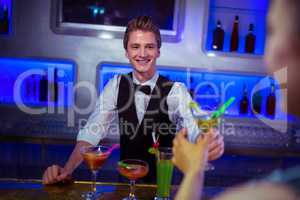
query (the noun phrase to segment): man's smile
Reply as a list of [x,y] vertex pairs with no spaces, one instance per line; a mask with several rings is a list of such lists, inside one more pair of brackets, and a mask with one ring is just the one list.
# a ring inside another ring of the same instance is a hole
[[151,60],[152,59],[137,59],[135,60],[138,64],[143,65],[145,65],[149,63]]

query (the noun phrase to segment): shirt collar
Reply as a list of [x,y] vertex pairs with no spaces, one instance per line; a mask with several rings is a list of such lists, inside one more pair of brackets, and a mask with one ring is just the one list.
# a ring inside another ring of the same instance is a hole
[[155,87],[157,79],[158,79],[159,75],[156,71],[155,73],[152,77],[152,78],[142,83],[137,79],[136,78],[133,72],[133,83],[141,85],[147,85],[151,87],[151,89],[152,91],[154,87]]

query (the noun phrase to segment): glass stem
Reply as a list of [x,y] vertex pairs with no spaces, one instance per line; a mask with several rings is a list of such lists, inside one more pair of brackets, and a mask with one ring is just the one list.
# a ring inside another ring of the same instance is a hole
[[99,171],[95,170],[92,170],[92,181],[91,188],[93,193],[95,194],[96,192],[96,186],[97,172]]
[[135,180],[130,180],[130,190],[129,199],[131,200],[135,199]]

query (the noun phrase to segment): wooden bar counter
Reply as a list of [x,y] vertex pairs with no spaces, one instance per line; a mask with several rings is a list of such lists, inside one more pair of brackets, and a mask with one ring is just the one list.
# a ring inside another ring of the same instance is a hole
[[[42,185],[41,180],[30,180],[8,179],[0,179],[0,200],[20,200],[18,199],[26,200],[40,200],[70,200],[82,200],[81,194],[84,192],[89,191],[91,188],[90,182],[80,181],[75,181],[74,183],[64,184],[59,184],[48,186]],[[98,200],[119,200],[127,196],[129,192],[129,185],[124,183],[105,183],[97,182],[97,191],[101,191],[102,195]],[[144,200],[152,200],[155,195],[156,189],[156,185],[150,185],[136,184],[136,195],[139,199]],[[178,187],[173,185],[172,191],[173,195]]]
[[[72,183],[64,184],[59,184],[48,186],[44,186],[41,182],[41,180],[31,179],[0,179],[0,199],[3,200],[82,200],[81,194],[86,191],[90,191],[91,187],[90,182],[82,181],[76,181]],[[101,192],[102,196],[98,200],[120,200],[125,197],[129,194],[129,184],[121,183],[109,183],[97,182],[97,191]],[[153,200],[156,192],[156,185],[136,184],[136,195],[139,200]],[[223,188],[217,187],[204,187],[204,195],[202,200],[207,200],[214,196],[223,190]],[[172,188],[171,197],[175,197],[174,196],[178,188],[178,185],[173,185]]]

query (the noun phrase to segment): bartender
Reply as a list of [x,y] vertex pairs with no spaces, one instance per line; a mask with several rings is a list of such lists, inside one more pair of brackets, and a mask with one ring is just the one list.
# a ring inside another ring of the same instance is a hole
[[[147,161],[149,165],[149,173],[145,180],[149,182],[155,181],[155,157],[147,151],[153,144],[153,139],[152,134],[155,133],[155,138],[159,137],[160,146],[171,147],[174,136],[176,132],[185,127],[188,131],[187,138],[194,143],[201,132],[198,128],[187,104],[193,100],[184,84],[177,82],[173,82],[158,74],[156,70],[156,60],[160,56],[161,40],[160,30],[148,16],[140,16],[130,21],[127,26],[123,40],[123,45],[125,49],[125,54],[132,66],[133,72],[126,74],[114,76],[106,85],[98,100],[94,111],[89,118],[87,124],[79,132],[77,138],[77,143],[69,159],[64,167],[53,165],[47,168],[43,176],[43,184],[53,184],[70,178],[72,173],[82,161],[80,150],[83,146],[92,145],[97,145],[101,139],[105,137],[110,130],[114,129],[120,137],[120,159],[141,159]],[[213,135],[209,145],[209,160],[214,160],[220,157],[224,151],[224,145],[223,138],[216,129],[212,134]]]

